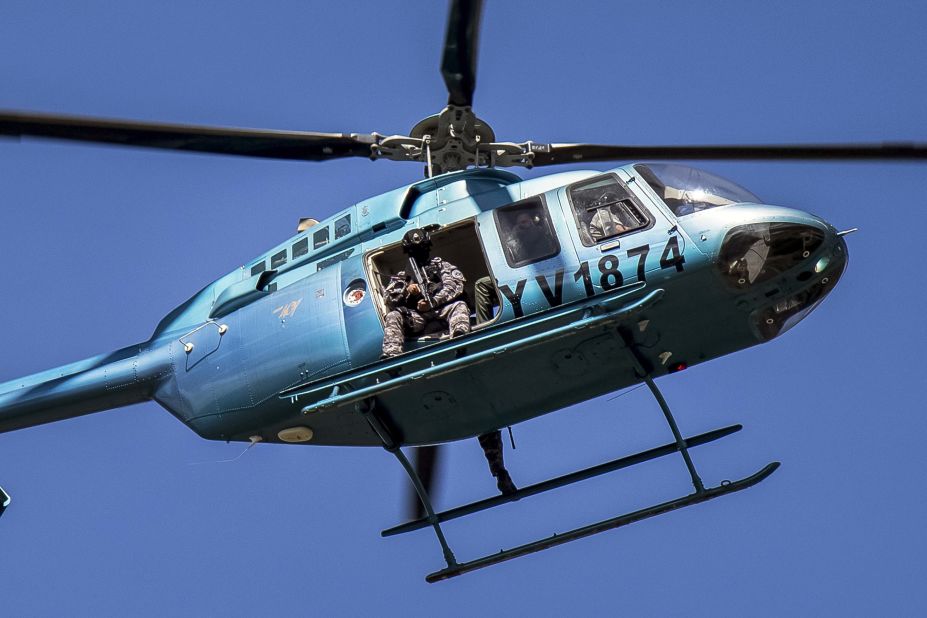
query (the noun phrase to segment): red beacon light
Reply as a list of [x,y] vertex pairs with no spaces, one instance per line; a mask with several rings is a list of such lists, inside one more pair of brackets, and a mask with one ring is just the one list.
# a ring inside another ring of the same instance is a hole
[[688,366],[686,362],[681,361],[672,364],[668,366],[668,372],[673,373],[685,370]]

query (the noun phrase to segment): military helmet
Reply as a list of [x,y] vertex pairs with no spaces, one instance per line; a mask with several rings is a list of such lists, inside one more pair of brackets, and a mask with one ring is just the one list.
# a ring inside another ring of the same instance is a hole
[[403,252],[414,259],[420,264],[424,264],[428,260],[432,246],[431,238],[429,230],[417,228],[409,231],[403,236],[402,243]]

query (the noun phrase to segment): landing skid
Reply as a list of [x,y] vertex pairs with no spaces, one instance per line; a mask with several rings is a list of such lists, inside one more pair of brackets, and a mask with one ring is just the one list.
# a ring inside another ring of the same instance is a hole
[[[581,470],[519,489],[513,494],[496,496],[444,511],[436,514],[437,520],[441,523],[535,495],[614,471],[678,452],[676,442],[665,445]],[[737,424],[685,439],[686,444],[690,448],[711,442],[741,430],[743,425]],[[422,518],[382,531],[380,536],[387,537],[397,535],[427,527],[432,524],[426,516]]]
[[546,549],[578,539],[616,528],[685,507],[703,502],[750,487],[765,479],[779,467],[779,462],[772,462],[755,474],[737,481],[723,483],[717,487],[708,488],[683,497],[599,522],[506,550],[468,562],[454,564],[426,576],[426,582],[432,583],[453,577],[515,558]]
[[[427,516],[383,531],[382,536],[392,536],[431,526],[441,545],[447,567],[426,576],[426,581],[432,583],[629,524],[736,492],[754,485],[765,479],[779,467],[779,462],[771,463],[752,475],[733,482],[725,481],[716,487],[705,488],[689,455],[689,448],[705,444],[739,431],[743,427],[734,425],[684,439],[668,406],[647,368],[648,362],[635,346],[632,334],[620,328],[618,332],[638,375],[649,388],[660,407],[675,439],[671,443],[519,489],[514,494],[493,497],[435,514],[429,497],[413,467],[409,463],[390,430],[375,411],[376,397],[369,397],[354,404],[382,441],[384,448],[395,455],[408,474],[423,504]],[[593,477],[671,454],[676,452],[680,453],[689,472],[694,490],[691,494],[522,545],[467,562],[458,563],[445,538],[441,523]]]

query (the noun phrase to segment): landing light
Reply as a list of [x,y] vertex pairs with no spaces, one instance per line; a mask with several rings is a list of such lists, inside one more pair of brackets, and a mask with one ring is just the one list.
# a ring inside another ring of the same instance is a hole
[[829,263],[829,257],[821,257],[817,262],[814,267],[815,273],[820,273],[825,270]]

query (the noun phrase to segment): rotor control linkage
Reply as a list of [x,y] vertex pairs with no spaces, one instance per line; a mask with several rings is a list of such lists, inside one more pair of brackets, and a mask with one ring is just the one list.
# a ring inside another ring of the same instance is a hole
[[550,152],[550,145],[528,141],[522,143],[508,142],[495,142],[492,130],[487,123],[473,115],[469,108],[456,110],[456,115],[461,116],[455,121],[448,119],[450,107],[438,115],[426,118],[413,128],[410,136],[400,135],[383,136],[373,133],[374,141],[370,147],[370,158],[374,160],[381,158],[397,161],[410,161],[426,163],[426,177],[462,170],[472,166],[493,168],[521,166],[529,169],[533,167],[536,153],[546,154]]
[[375,140],[371,147],[371,159],[384,158],[392,160],[425,162],[427,166],[426,173],[428,177],[449,172],[459,171],[471,166],[484,167],[500,167],[521,166],[531,169],[536,153],[550,153],[550,145],[529,141],[521,143],[495,141],[495,134],[489,124],[475,115],[470,106],[448,105],[444,110],[421,121],[412,129],[409,136],[398,135],[388,136],[374,135]]

